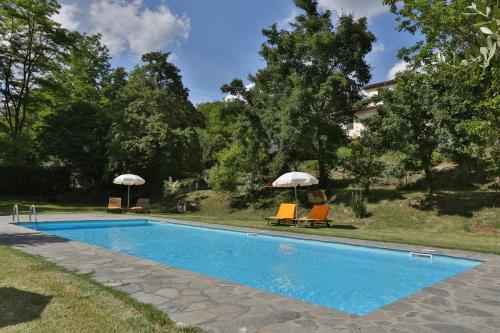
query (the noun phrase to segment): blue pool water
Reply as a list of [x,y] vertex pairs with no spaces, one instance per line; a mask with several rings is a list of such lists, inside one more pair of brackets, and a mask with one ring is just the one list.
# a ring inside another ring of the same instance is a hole
[[101,221],[57,222],[33,224],[27,223],[23,226],[70,239],[92,244],[118,252],[124,253],[195,272],[261,289],[354,314],[363,315],[411,294],[421,289],[480,264],[478,260],[434,255],[434,259],[412,257],[409,252],[377,248],[263,235],[257,237],[240,232],[142,220],[124,221]]

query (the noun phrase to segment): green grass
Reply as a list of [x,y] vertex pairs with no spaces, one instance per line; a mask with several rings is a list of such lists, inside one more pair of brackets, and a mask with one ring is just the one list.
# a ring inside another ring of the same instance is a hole
[[18,204],[21,211],[28,213],[30,204],[36,204],[36,207],[39,213],[53,213],[76,212],[106,212],[106,207],[102,205],[92,205],[76,203],[52,203],[41,201],[37,198],[22,198],[0,197],[0,215],[11,215],[14,204]]
[[104,286],[92,280],[87,276],[76,275],[42,259],[5,246],[0,245],[0,332],[169,332],[174,333],[203,332],[199,329],[193,328],[179,328],[164,314],[152,306],[140,303],[123,293]]
[[[227,225],[310,234],[400,243],[484,252],[500,254],[500,234],[488,233],[472,233],[468,231],[469,226],[479,225],[500,228],[500,194],[495,192],[455,191],[439,191],[431,201],[421,192],[376,191],[370,196],[368,207],[369,217],[361,219],[356,218],[347,204],[350,192],[346,190],[336,191],[330,202],[332,209],[331,217],[335,224],[334,228],[298,228],[279,226],[268,226],[263,217],[274,214],[279,202],[270,201],[264,208],[253,211],[251,209],[239,210],[228,208],[227,198],[209,191],[201,191],[190,195],[189,199],[197,203],[198,211],[182,214],[152,214],[164,217]],[[301,209],[299,216],[307,214],[307,209]]]
[[[152,215],[175,219],[180,219],[227,225],[276,230],[300,233],[411,244],[500,254],[500,233],[473,233],[468,231],[470,226],[483,226],[500,230],[500,193],[491,191],[468,190],[438,191],[432,199],[428,199],[422,191],[399,191],[387,189],[374,190],[369,197],[368,218],[356,219],[347,203],[351,192],[347,190],[336,190],[330,201],[332,208],[331,217],[335,224],[334,228],[294,228],[278,226],[268,226],[264,221],[264,217],[275,213],[279,202],[288,200],[288,191],[267,199],[255,210],[249,208],[239,209],[230,208],[229,199],[225,196],[209,191],[200,191],[189,194],[188,200],[196,203],[196,211],[183,214],[167,213],[158,208],[152,210]],[[43,212],[104,212],[106,207],[100,206],[72,205],[37,202],[37,208]],[[11,209],[14,200],[0,200],[0,210],[4,207]],[[306,215],[307,209],[302,208],[298,215]]]

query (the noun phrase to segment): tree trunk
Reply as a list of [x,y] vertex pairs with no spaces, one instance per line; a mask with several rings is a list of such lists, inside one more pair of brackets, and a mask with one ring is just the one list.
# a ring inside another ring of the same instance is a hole
[[326,168],[324,160],[320,157],[318,160],[319,182],[319,186],[322,188],[327,188],[328,180],[328,170],[326,170]]
[[431,167],[425,167],[424,170],[425,175],[425,179],[427,186],[427,193],[430,195],[434,194],[433,193],[433,176],[432,172]]

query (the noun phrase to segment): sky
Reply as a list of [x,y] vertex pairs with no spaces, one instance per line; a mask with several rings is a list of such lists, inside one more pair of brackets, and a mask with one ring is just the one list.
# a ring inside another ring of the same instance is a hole
[[[52,18],[66,28],[91,34],[99,32],[110,51],[113,67],[122,66],[129,70],[141,63],[140,58],[141,54],[151,51],[171,52],[170,60],[180,68],[184,85],[189,89],[191,101],[195,103],[219,100],[225,97],[220,91],[221,85],[235,78],[246,80],[249,74],[253,74],[265,65],[257,52],[264,41],[261,31],[275,23],[284,28],[299,12],[292,0],[60,0],[61,6],[60,12]],[[397,58],[397,52],[401,47],[413,44],[418,38],[407,33],[396,31],[397,23],[387,7],[382,5],[382,0],[318,0],[321,9],[328,9],[337,13],[349,12],[357,17],[367,16],[370,30],[378,38],[366,60],[372,67],[372,83],[391,79],[399,71],[405,68],[406,64]]]

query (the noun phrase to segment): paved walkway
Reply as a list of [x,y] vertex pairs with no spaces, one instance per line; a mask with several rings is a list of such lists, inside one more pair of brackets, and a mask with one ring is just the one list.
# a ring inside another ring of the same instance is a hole
[[[200,326],[210,331],[224,333],[277,332],[382,332],[401,333],[405,332],[488,333],[500,333],[500,256],[468,252],[437,249],[440,253],[487,260],[487,262],[473,269],[424,289],[409,297],[393,303],[365,316],[356,316],[237,284],[212,278],[86,244],[40,233],[8,223],[9,217],[0,217],[0,242],[29,253],[39,255],[77,273],[91,273],[94,279],[104,284],[126,292],[139,301],[155,305],[179,323]],[[420,247],[317,236],[291,234],[284,232],[267,231],[244,228],[215,226],[220,228],[304,238],[378,246],[417,251],[422,250]],[[85,214],[51,214],[38,216],[45,221],[137,218],[138,216]],[[200,223],[182,222],[196,225]]]

